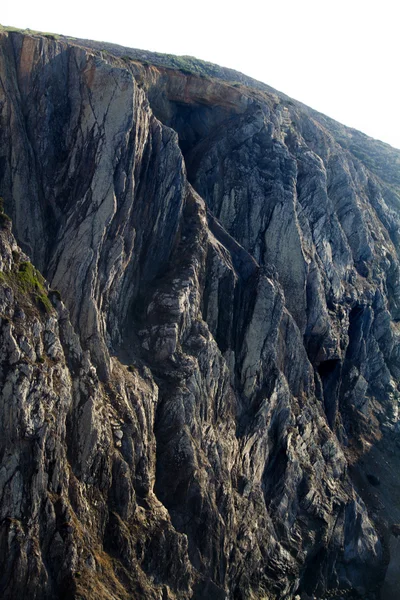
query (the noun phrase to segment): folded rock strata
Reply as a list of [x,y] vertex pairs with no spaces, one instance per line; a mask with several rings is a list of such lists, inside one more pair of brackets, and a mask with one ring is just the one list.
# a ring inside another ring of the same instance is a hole
[[0,190],[8,216],[0,214],[1,395],[0,400],[0,596],[5,599],[270,599],[302,597],[352,597],[397,598],[400,582],[393,561],[399,560],[395,536],[400,518],[398,465],[400,349],[399,233],[400,229],[400,152],[340,125],[277,92],[243,77],[234,83],[228,70],[207,74],[176,69],[154,56],[109,46],[107,52],[86,41],[4,31],[0,35]]

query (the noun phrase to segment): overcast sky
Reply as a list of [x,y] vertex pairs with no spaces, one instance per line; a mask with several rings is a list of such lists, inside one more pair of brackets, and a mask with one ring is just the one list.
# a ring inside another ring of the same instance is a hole
[[211,0],[196,2],[177,0],[90,2],[71,0],[57,3],[53,0],[19,0],[13,3],[9,0],[3,0],[0,15],[0,24],[118,43],[127,46],[169,53],[190,55],[241,71],[266,83],[351,127],[400,148],[400,80],[399,76],[400,4],[394,0],[365,1],[359,0],[277,0],[230,2]]

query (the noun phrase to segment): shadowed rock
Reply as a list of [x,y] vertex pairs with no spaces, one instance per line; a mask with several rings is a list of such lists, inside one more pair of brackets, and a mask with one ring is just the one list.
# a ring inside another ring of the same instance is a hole
[[[348,129],[264,86],[241,77],[239,86],[229,81],[232,73],[205,65],[200,75],[177,69],[172,61],[108,46],[107,54],[92,42],[0,31],[0,191],[14,227],[0,219],[0,364],[0,552],[3,559],[0,594],[4,598],[272,599],[377,594],[390,564],[385,585],[396,590],[397,548],[390,527],[400,521],[395,456],[398,433],[399,331],[399,213],[398,152]],[[386,159],[393,155],[393,173]]]

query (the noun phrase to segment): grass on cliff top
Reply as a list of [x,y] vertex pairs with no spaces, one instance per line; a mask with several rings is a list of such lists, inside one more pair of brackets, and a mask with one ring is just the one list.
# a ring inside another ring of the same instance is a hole
[[21,29],[10,26],[5,26],[0,24],[0,31],[21,33],[22,34],[42,36],[55,40],[63,39],[87,47],[92,48],[105,54],[109,54],[122,59],[127,62],[131,60],[140,62],[145,65],[150,65],[161,66],[172,69],[178,70],[187,75],[195,75],[206,78],[215,78],[227,81],[236,85],[240,85],[246,82],[249,78],[237,72],[197,58],[192,56],[184,55],[180,56],[171,54],[167,54],[123,47],[109,42],[102,42],[71,37],[48,32],[44,32],[28,29]]
[[49,32],[42,32],[34,30],[28,29],[22,29],[11,26],[7,26],[0,24],[0,32],[20,33],[30,35],[37,35],[46,37],[52,39],[57,40],[55,39],[60,39],[61,35]]
[[178,69],[184,73],[189,74],[194,74],[199,75],[203,77],[207,77],[212,76],[213,69],[215,71],[215,66],[210,63],[205,62],[190,56],[179,56],[170,54],[166,54],[162,56],[165,57],[165,62],[172,68]]
[[[159,64],[163,64],[168,67],[176,69],[188,74],[196,74],[204,77],[211,75],[216,66],[211,63],[205,62],[190,56],[177,56],[170,54],[152,53],[160,59]],[[43,36],[55,40],[59,39],[64,36],[50,32],[44,32],[28,29],[22,29],[11,26],[7,26],[0,24],[0,32],[20,33],[22,34]],[[113,53],[113,45],[109,43],[105,43],[101,51],[105,53]],[[135,56],[125,55],[121,57],[125,60],[137,60]],[[152,62],[147,60],[141,60],[145,64],[152,64]],[[118,57],[118,51],[114,54]]]
[[[133,55],[125,54],[120,57],[126,62],[133,61],[137,61],[145,65],[152,65],[163,66],[171,69],[178,70],[185,74],[191,75],[195,75],[206,78],[217,77],[218,75],[218,70],[212,63],[208,63],[190,56],[181,56],[169,54],[153,53],[153,60],[147,59]],[[103,48],[102,52],[113,54],[113,50],[109,48]]]

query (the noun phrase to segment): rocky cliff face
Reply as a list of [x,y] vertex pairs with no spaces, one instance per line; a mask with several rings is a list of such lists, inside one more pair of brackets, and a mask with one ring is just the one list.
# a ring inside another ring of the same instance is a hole
[[400,222],[399,152],[344,127],[260,84],[231,82],[229,72],[219,72],[219,78],[179,69],[110,47],[107,53],[88,42],[3,31],[0,36],[0,191],[13,224],[0,213],[1,418],[0,455],[0,595],[5,599],[255,599],[347,597],[397,598],[400,589],[396,536],[400,519],[398,463],[399,430],[400,330],[399,240]]

